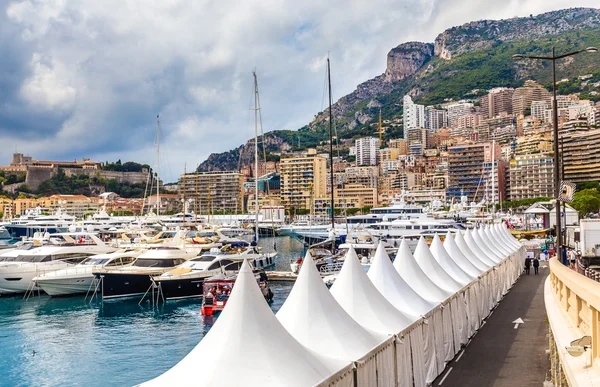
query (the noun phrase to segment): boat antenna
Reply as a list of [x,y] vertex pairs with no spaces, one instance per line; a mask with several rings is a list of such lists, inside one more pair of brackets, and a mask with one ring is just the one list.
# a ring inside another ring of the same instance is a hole
[[330,60],[328,56],[327,61],[328,87],[329,95],[329,134],[330,150],[329,154],[330,164],[330,172],[331,194],[331,221],[332,231],[335,231],[335,224],[334,201],[334,176],[333,153],[333,126],[332,103],[331,80],[330,64]]

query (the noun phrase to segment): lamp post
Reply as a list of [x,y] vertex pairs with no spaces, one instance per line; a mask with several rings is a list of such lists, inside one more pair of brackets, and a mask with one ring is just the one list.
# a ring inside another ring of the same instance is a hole
[[553,86],[553,142],[554,182],[554,194],[556,202],[555,208],[556,214],[556,223],[555,227],[556,233],[556,248],[557,256],[564,263],[562,252],[562,239],[561,216],[559,196],[560,196],[560,165],[559,148],[558,125],[558,117],[556,91],[556,61],[567,57],[586,52],[595,53],[599,49],[592,47],[559,55],[555,55],[555,47],[552,47],[552,56],[548,57],[517,54],[512,57],[515,60],[529,59],[542,60],[548,60],[552,61]]

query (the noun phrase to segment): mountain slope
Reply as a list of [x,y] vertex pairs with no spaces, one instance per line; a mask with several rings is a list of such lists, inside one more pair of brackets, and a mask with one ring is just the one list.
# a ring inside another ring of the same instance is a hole
[[[451,28],[438,35],[433,43],[410,42],[399,45],[388,53],[386,71],[381,75],[358,85],[356,90],[338,100],[332,107],[340,137],[349,138],[358,135],[368,135],[374,131],[368,125],[376,120],[380,109],[385,120],[397,117],[402,113],[401,101],[404,94],[411,94],[419,104],[436,104],[448,99],[472,98],[483,93],[488,89],[501,86],[520,87],[526,79],[533,79],[549,86],[551,74],[550,63],[528,61],[514,62],[511,57],[517,53],[547,55],[554,45],[558,53],[570,51],[590,46],[600,46],[600,9],[574,8],[545,13],[534,17],[478,21]],[[266,141],[271,138],[289,150],[300,141],[300,148],[314,146],[327,139],[327,115],[325,111],[315,117],[311,123],[297,132],[289,131],[274,131],[266,134]],[[559,79],[590,73],[598,72],[598,58],[593,55],[579,55],[576,60],[569,58],[558,64]],[[199,166],[199,170],[211,170],[238,169],[228,152],[215,154]],[[402,133],[393,132],[387,135],[397,137]]]

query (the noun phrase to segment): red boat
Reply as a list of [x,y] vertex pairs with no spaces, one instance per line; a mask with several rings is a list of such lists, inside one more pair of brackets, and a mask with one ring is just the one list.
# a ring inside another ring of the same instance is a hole
[[[231,277],[227,277],[223,275],[218,275],[207,279],[203,283],[203,302],[201,308],[201,314],[210,316],[223,310],[227,302],[234,285],[236,276]],[[260,269],[255,275],[261,291],[267,302],[271,302],[273,298],[273,294],[268,284],[266,275],[264,271]]]

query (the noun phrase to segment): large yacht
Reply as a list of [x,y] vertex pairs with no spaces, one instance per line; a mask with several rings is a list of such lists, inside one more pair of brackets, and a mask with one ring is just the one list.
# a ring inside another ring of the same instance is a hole
[[23,251],[17,250],[9,253],[13,256],[1,258],[0,266],[0,294],[24,293],[28,290],[34,290],[38,288],[32,283],[33,278],[42,274],[76,265],[91,255],[112,252],[116,249],[105,244],[96,235],[87,233],[61,233],[50,235],[46,244],[39,247],[31,248]]
[[115,268],[106,267],[93,269],[93,274],[99,282],[98,289],[103,299],[121,298],[125,297],[140,296],[144,294],[149,290],[152,283],[151,277],[156,276],[168,271],[190,259],[198,255],[197,253],[187,251],[183,248],[166,245],[152,248],[137,257],[131,266]]
[[259,270],[275,268],[275,253],[264,253],[257,247],[244,242],[237,242],[225,246],[220,249],[213,249],[212,251],[191,259],[173,269],[153,278],[159,289],[165,299],[178,299],[202,296],[202,284],[205,279],[217,274],[237,272],[244,260],[248,260],[252,267]]
[[38,287],[51,296],[64,296],[95,291],[95,277],[92,273],[95,269],[104,268],[114,268],[123,267],[131,265],[134,261],[142,252],[141,250],[119,250],[112,253],[95,255],[87,258],[79,264],[68,268],[45,273],[33,279]]
[[75,217],[62,213],[60,208],[52,215],[43,215],[40,207],[30,210],[25,214],[9,223],[5,224],[4,226],[12,238],[16,239],[20,239],[23,237],[30,237],[39,232],[57,233],[66,232],[71,224],[75,222]]

